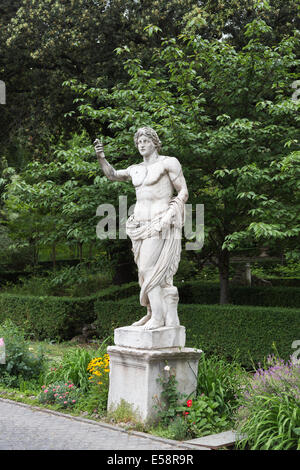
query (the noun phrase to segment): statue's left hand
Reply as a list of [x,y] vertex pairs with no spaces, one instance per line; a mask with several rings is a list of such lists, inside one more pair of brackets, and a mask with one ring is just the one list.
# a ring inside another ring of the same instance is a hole
[[172,211],[169,210],[162,218],[160,222],[160,231],[164,230],[165,229],[169,228],[172,222],[172,218],[173,214]]

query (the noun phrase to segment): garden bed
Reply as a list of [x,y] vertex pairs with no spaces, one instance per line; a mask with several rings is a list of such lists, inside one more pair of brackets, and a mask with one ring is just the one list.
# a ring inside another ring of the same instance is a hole
[[249,437],[237,443],[236,448],[270,449],[280,449],[284,450],[300,448],[300,366],[284,362],[274,355],[267,358],[264,365],[256,371],[247,372],[236,360],[229,361],[217,356],[202,356],[200,360],[196,395],[180,401],[176,387],[176,378],[167,367],[163,380],[164,398],[162,402],[157,404],[159,420],[150,426],[140,423],[129,405],[124,403],[113,413],[107,413],[107,405],[109,361],[106,351],[109,341],[82,346],[76,346],[68,342],[62,343],[26,341],[20,329],[10,322],[0,325],[0,337],[4,337],[7,345],[7,363],[0,366],[0,396],[32,405],[117,425],[125,429],[146,432],[164,438],[189,441],[235,429]]

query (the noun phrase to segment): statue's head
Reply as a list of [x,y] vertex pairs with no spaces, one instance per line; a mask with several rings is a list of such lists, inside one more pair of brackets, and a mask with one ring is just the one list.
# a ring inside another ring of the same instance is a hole
[[134,142],[136,147],[138,147],[138,139],[143,135],[152,140],[153,143],[157,150],[158,151],[160,151],[161,147],[161,142],[156,132],[152,128],[148,127],[143,127],[138,129],[134,136]]

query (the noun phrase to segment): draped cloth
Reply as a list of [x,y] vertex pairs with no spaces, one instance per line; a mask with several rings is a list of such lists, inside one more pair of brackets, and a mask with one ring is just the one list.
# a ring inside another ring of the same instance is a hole
[[[137,264],[139,276],[139,284],[141,288],[140,295],[140,302],[142,306],[150,306],[148,294],[154,287],[159,286],[168,287],[173,285],[173,277],[178,268],[181,252],[181,235],[184,222],[184,203],[179,197],[173,197],[170,202],[168,209],[151,220],[141,221],[136,220],[133,214],[128,219],[126,225],[126,232],[132,242],[132,249],[134,256],[135,263]],[[140,253],[142,245],[146,239],[151,238],[157,241],[153,244],[155,249],[146,255],[150,257],[149,262],[150,268],[142,273],[140,269]],[[150,235],[152,231],[156,229],[161,219],[170,209],[172,212],[172,220],[170,225],[154,237]]]

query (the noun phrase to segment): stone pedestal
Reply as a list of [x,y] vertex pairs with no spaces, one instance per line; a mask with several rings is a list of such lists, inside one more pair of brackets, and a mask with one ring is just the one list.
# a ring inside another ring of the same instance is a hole
[[114,339],[115,345],[132,348],[145,349],[160,349],[178,347],[184,348],[186,338],[184,326],[168,327],[163,327],[153,330],[144,330],[137,326],[128,326],[115,329],[114,332]]
[[162,385],[157,379],[167,373],[164,369],[167,364],[175,372],[179,392],[190,397],[196,390],[199,359],[202,351],[184,347],[185,343],[185,327],[179,326],[177,327],[165,327],[154,330],[144,330],[139,327],[131,327],[119,328],[115,330],[115,346],[108,347],[107,351],[110,357],[110,380],[108,402],[108,411],[114,411],[122,401],[129,403],[141,422],[150,422],[154,420],[157,412],[155,405],[161,399]]

